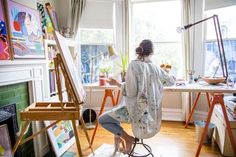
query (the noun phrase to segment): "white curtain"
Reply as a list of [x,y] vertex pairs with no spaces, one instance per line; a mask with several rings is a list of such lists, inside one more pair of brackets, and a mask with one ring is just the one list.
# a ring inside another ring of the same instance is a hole
[[[192,59],[191,54],[191,50],[193,50],[193,43],[190,32],[189,30],[183,32],[183,48],[184,54],[183,52],[184,60],[185,77],[186,79],[188,78],[187,71],[191,69],[193,69],[193,63],[191,63]],[[186,25],[192,23],[192,18],[194,17],[193,13],[194,14],[191,7],[192,6],[191,1],[192,0],[182,0],[182,4],[183,8],[182,17],[183,20],[182,25]],[[191,109],[191,100],[192,94],[188,92],[186,93],[181,93],[182,97],[183,113],[183,119],[186,121]]]
[[124,43],[123,41],[124,46],[123,46],[125,51],[123,52],[131,52],[130,49],[130,32],[131,34],[130,29],[130,19],[131,15],[130,10],[130,0],[124,0]]
[[86,0],[70,0],[69,11],[68,24],[71,29],[71,31],[75,33],[74,36],[75,38],[78,32],[79,25],[81,18],[82,14],[86,4]]

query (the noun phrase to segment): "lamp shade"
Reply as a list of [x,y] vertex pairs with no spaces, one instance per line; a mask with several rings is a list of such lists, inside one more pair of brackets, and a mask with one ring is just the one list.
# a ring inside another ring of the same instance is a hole
[[108,55],[111,60],[115,59],[116,57],[117,59],[117,55],[116,51],[113,46],[109,45],[108,48]]

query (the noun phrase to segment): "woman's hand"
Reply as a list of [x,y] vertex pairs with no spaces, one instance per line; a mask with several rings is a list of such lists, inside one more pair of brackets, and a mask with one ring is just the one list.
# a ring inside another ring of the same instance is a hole
[[116,80],[112,78],[110,78],[106,80],[110,85],[115,85],[119,87],[121,86],[121,83]]

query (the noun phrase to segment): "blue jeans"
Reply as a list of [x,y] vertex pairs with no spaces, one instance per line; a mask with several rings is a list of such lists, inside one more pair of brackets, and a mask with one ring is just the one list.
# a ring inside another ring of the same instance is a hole
[[115,135],[121,136],[123,132],[123,128],[120,126],[120,122],[117,120],[113,118],[107,114],[105,114],[107,113],[103,114],[99,117],[98,121],[101,125],[101,126]]

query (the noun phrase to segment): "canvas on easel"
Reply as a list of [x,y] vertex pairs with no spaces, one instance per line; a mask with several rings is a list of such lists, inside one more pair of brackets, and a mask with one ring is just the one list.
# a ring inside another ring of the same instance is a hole
[[77,71],[74,63],[71,54],[70,50],[67,44],[66,44],[67,42],[65,38],[59,33],[60,32],[54,31],[54,35],[56,42],[58,46],[59,51],[61,55],[63,62],[66,63],[65,66],[66,70],[68,73],[68,78],[72,85],[73,90],[75,93],[76,99],[81,102],[84,102],[86,94],[85,90],[83,88],[82,84],[81,79],[79,76],[78,71]]

